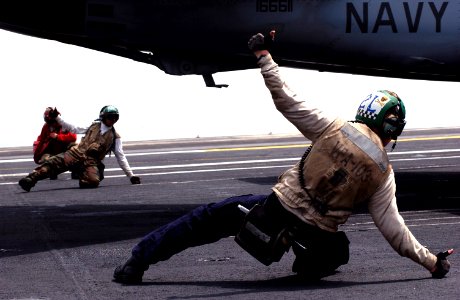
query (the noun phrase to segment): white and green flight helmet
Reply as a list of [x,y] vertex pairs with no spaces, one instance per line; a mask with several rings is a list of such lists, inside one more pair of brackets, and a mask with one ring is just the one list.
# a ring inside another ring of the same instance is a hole
[[99,117],[101,120],[105,118],[109,118],[111,119],[118,120],[119,116],[119,112],[117,108],[115,106],[111,105],[107,105],[102,108],[100,112]]
[[380,90],[370,94],[363,100],[358,109],[355,119],[367,125],[371,128],[376,128],[383,139],[384,138],[390,138],[396,141],[398,136],[402,133],[406,123],[405,119],[406,113],[405,105],[396,93],[386,90]]

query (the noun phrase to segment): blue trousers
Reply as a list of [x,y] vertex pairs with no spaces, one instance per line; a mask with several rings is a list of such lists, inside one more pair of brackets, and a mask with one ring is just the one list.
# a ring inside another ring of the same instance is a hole
[[249,209],[258,204],[263,204],[269,195],[243,195],[225,199],[221,202],[204,205],[196,208],[185,215],[171,222],[156,229],[145,236],[132,250],[132,255],[138,260],[146,265],[154,264],[168,259],[172,256],[190,247],[198,246],[215,242],[223,238],[237,234],[244,220],[245,214],[238,209],[239,204]]

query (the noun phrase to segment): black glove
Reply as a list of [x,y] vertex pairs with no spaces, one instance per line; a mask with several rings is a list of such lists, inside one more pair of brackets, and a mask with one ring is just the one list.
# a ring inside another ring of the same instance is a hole
[[252,52],[260,50],[266,50],[270,51],[272,47],[274,42],[275,32],[273,29],[269,34],[270,38],[265,38],[263,34],[259,33],[251,37],[248,42],[248,47]]
[[432,273],[432,277],[435,278],[440,279],[442,278],[449,272],[450,268],[450,263],[447,259],[447,255],[448,256],[453,253],[453,249],[451,249],[446,251],[438,253],[436,256],[437,256],[436,268]]
[[140,184],[141,182],[140,177],[136,176],[132,176],[131,178],[130,176],[130,180],[132,184]]
[[55,109],[50,110],[49,115],[50,118],[55,119],[56,119],[59,114],[60,116],[60,112],[56,109],[58,108],[53,108]]

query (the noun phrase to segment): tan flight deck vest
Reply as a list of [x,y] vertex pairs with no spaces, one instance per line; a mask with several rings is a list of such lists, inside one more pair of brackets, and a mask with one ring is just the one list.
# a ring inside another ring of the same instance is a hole
[[368,199],[374,194],[381,183],[389,174],[391,167],[386,153],[379,137],[369,129],[366,125],[358,123],[350,123],[337,119],[330,125],[314,144],[303,165],[303,188],[299,179],[299,163],[281,175],[278,182],[273,189],[286,208],[308,223],[313,224],[327,231],[336,231],[339,225],[345,223],[352,212],[354,206]]
[[115,139],[120,137],[113,128],[109,130],[103,134],[101,134],[101,122],[94,122],[88,129],[85,135],[77,146],[78,152],[86,155],[91,152],[91,156],[102,161],[107,153],[109,152],[113,144]]

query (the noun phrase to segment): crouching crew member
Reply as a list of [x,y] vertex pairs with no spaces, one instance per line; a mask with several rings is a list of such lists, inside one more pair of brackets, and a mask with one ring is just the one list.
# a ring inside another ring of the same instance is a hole
[[50,113],[54,109],[51,107],[47,107],[43,115],[45,123],[42,127],[41,133],[33,143],[33,154],[34,162],[38,164],[42,164],[44,162],[50,157],[57,154],[64,152],[68,149],[75,144],[77,138],[76,134],[67,130],[62,129],[62,126],[57,122],[55,118],[50,118]]
[[132,249],[131,258],[114,270],[114,280],[123,283],[134,283],[142,281],[144,273],[152,264],[169,259],[173,255],[190,247],[211,243],[225,237],[236,236],[236,242],[266,266],[279,259],[291,246],[296,257],[292,267],[292,271],[303,277],[317,279],[332,274],[336,268],[348,262],[349,242],[344,232],[338,231],[338,226],[346,222],[357,204],[366,202],[370,213],[377,227],[396,252],[411,259],[426,268],[435,278],[441,278],[449,271],[450,265],[446,257],[452,250],[435,255],[419,243],[407,227],[398,211],[395,194],[396,188],[393,170],[384,147],[399,136],[404,128],[406,111],[403,102],[395,93],[385,90],[373,92],[361,102],[354,121],[348,121],[329,116],[307,101],[302,101],[285,83],[279,73],[279,68],[270,55],[263,34],[257,34],[250,39],[248,45],[255,55],[266,85],[278,110],[307,138],[312,141],[312,146],[296,165],[282,173],[269,195],[246,195],[229,198],[217,203],[200,206],[184,216],[149,233]]

